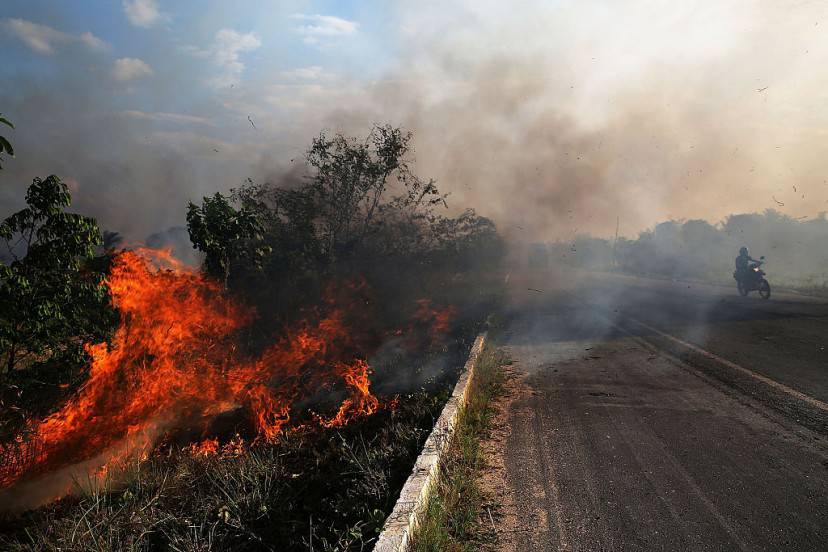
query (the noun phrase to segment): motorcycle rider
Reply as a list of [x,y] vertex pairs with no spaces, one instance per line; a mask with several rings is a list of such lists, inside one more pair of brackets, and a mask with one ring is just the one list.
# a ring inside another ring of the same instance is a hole
[[750,262],[759,262],[749,256],[749,252],[747,247],[744,246],[740,248],[739,255],[735,258],[736,276],[737,280],[745,281],[750,275]]

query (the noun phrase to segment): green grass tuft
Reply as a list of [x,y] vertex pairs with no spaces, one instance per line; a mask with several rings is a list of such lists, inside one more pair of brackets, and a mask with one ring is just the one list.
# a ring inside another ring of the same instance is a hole
[[439,481],[428,503],[424,517],[415,533],[413,550],[417,552],[470,551],[478,550],[485,535],[478,525],[485,496],[479,484],[479,475],[486,465],[485,455],[481,447],[481,439],[490,428],[494,412],[492,401],[502,390],[505,374],[502,368],[508,362],[502,350],[487,346],[482,354],[472,382],[467,405],[459,412],[458,423],[448,452],[440,468]]

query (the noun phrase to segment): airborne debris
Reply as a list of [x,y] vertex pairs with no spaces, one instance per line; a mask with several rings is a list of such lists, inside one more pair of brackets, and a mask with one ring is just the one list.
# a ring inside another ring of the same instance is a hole
[[532,288],[527,288],[527,290],[536,292],[541,293],[543,293],[543,291],[538,289]]
[[247,118],[250,123],[254,129],[258,129],[257,128],[252,119],[250,115],[248,115]]
[[757,89],[757,92],[762,92],[768,89],[769,87],[770,86],[765,86],[765,87]]
[[783,206],[786,205],[782,202],[776,199],[775,196],[772,196],[772,198],[779,206]]

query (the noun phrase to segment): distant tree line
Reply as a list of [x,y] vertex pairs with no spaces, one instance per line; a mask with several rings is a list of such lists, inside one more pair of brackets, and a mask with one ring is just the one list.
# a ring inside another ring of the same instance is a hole
[[617,244],[612,240],[579,235],[573,241],[548,244],[549,261],[584,268],[602,270],[615,270],[637,275],[697,279],[731,282],[735,259],[740,247],[747,246],[753,257],[766,256],[766,267],[772,281],[793,287],[824,288],[828,285],[828,222],[825,212],[809,220],[795,219],[770,208],[762,213],[729,215],[720,223],[715,225],[702,220],[677,221],[673,220],[658,224],[653,229],[642,232],[635,240],[619,238]]

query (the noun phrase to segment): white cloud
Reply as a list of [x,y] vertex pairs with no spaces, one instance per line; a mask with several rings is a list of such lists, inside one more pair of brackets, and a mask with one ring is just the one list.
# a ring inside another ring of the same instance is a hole
[[104,41],[94,35],[90,32],[86,32],[81,34],[79,38],[80,41],[90,48],[95,49],[104,49],[108,46]]
[[59,31],[51,27],[16,18],[0,20],[0,26],[16,37],[32,50],[40,54],[49,55],[55,54],[58,45],[77,43],[83,44],[92,49],[103,49],[108,46],[104,41],[89,32],[76,36]]
[[283,78],[291,80],[320,80],[327,76],[324,70],[321,66],[307,66],[284,71],[280,74]]
[[115,80],[123,82],[151,75],[153,74],[153,70],[148,64],[141,60],[136,58],[119,58],[116,61],[112,71],[112,75]]
[[68,37],[66,34],[44,25],[37,24],[21,19],[9,19],[4,22],[7,29],[18,38],[24,42],[27,46],[38,53],[50,55],[55,53],[54,44],[60,42],[65,42]]
[[216,32],[213,43],[206,48],[192,45],[184,46],[183,50],[194,57],[211,60],[221,71],[205,78],[204,83],[217,88],[227,87],[239,83],[241,73],[245,70],[245,65],[241,59],[242,54],[254,51],[261,47],[262,43],[257,33],[241,33],[233,29],[225,28]]
[[215,47],[213,51],[215,62],[220,66],[235,74],[242,72],[245,66],[240,60],[240,54],[258,49],[261,45],[261,41],[255,33],[245,33],[243,34],[231,29],[222,29],[216,33],[215,41]]
[[295,29],[303,36],[303,42],[310,44],[317,44],[323,39],[331,39],[355,34],[359,27],[358,23],[334,16],[314,14],[316,15],[298,14],[294,14],[291,18],[306,22]]
[[155,0],[124,0],[123,5],[126,16],[133,25],[140,27],[150,27],[159,21],[162,17]]
[[145,112],[137,110],[128,110],[121,113],[126,116],[131,118],[156,122],[164,122],[178,124],[201,124],[209,126],[214,126],[213,122],[205,118],[185,114],[162,112]]

